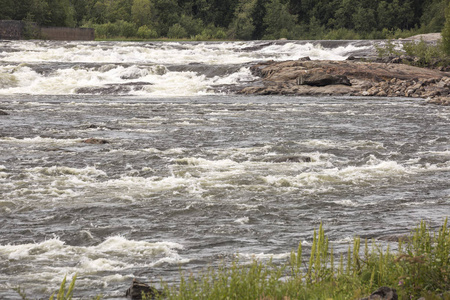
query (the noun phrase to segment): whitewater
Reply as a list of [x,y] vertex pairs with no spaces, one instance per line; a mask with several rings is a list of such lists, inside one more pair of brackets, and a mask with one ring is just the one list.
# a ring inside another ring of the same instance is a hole
[[[177,284],[180,270],[188,274],[238,258],[244,263],[253,259],[283,261],[300,242],[308,254],[313,232],[322,223],[337,254],[347,249],[349,240],[356,235],[385,243],[393,236],[405,234],[422,219],[433,227],[441,225],[450,210],[450,174],[449,107],[423,106],[423,100],[407,98],[244,96],[232,93],[240,87],[258,84],[259,79],[250,72],[250,65],[267,60],[294,60],[307,56],[313,59],[345,60],[350,55],[360,56],[373,55],[375,41],[315,41],[193,42],[92,42],[0,41],[0,112],[0,184],[0,299],[22,299],[12,288],[21,286],[31,298],[47,297],[57,288],[64,277],[78,274],[76,296],[86,298],[101,294],[107,299],[122,299],[133,278],[158,286],[161,279],[171,284]],[[102,140],[99,144],[85,143],[89,139]]]

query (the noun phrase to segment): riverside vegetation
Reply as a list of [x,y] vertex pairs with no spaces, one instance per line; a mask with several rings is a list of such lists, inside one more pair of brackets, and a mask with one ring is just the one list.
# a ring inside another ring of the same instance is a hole
[[[309,257],[306,261],[301,242],[296,251],[292,251],[287,262],[281,265],[275,263],[271,260],[267,262],[254,261],[249,264],[241,263],[238,258],[229,265],[223,265],[217,268],[211,268],[198,275],[181,276],[179,286],[169,286],[163,283],[163,291],[158,295],[141,295],[147,300],[155,298],[166,299],[265,299],[359,299],[381,286],[388,286],[396,289],[400,299],[450,299],[450,232],[446,219],[438,231],[433,232],[423,220],[408,236],[399,237],[397,251],[391,251],[390,247],[356,237],[349,243],[347,254],[335,255],[332,246],[325,234],[322,225],[314,232]],[[72,299],[76,276],[74,277],[67,292],[65,292],[65,278],[57,295],[57,300],[67,300]],[[23,299],[27,299],[23,290],[17,289]]]
[[420,33],[439,32],[450,25],[445,16],[445,10],[449,11],[450,0],[300,0],[216,0],[212,1],[198,0],[22,0],[2,0],[0,4],[0,19],[27,20],[46,26],[91,27],[95,28],[97,37],[103,39],[119,38],[124,39],[150,39],[161,38],[203,40],[218,39],[244,40],[267,39],[379,39],[405,37]]

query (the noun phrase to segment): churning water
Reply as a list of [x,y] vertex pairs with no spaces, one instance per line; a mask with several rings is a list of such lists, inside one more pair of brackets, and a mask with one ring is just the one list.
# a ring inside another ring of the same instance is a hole
[[[26,41],[15,42],[1,41],[0,46],[0,110],[9,114],[0,117],[0,299],[20,299],[11,288],[20,285],[33,297],[48,296],[66,275],[78,273],[77,296],[103,294],[107,298],[121,299],[134,277],[147,282],[176,281],[180,269],[194,272],[230,259],[238,253],[243,261],[254,258],[284,260],[300,241],[308,250],[314,229],[322,222],[337,251],[343,250],[354,235],[377,238],[406,233],[423,218],[437,227],[450,212],[450,136],[450,108],[422,105],[422,100],[397,98],[243,96],[219,94],[220,87],[250,84],[255,80],[248,68],[254,61],[296,59],[306,56],[316,59],[345,59],[349,54],[371,52],[371,44],[359,42],[335,44],[328,47],[299,42],[195,43],[73,43]],[[105,139],[105,144],[82,143],[89,138]]]

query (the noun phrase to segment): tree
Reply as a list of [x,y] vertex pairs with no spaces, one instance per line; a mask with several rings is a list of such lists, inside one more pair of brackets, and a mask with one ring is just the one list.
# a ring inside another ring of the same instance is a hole
[[256,5],[257,0],[239,0],[238,4],[235,11],[235,17],[233,21],[230,25],[229,32],[229,36],[233,39],[239,39],[248,40],[252,38],[253,33],[255,29],[255,25],[253,23],[252,15]]
[[3,0],[1,1],[0,2],[0,19],[13,19],[14,12],[15,2],[14,0]]
[[266,14],[264,18],[264,24],[267,26],[265,38],[274,39],[285,38],[288,36],[281,36],[282,31],[284,35],[294,31],[295,25],[297,20],[297,16],[289,13],[287,4],[283,4],[278,0],[270,0],[266,6]]
[[441,34],[442,35],[442,39],[444,51],[446,54],[450,56],[450,2],[446,9],[446,19],[444,27]]
[[50,20],[51,14],[48,3],[46,0],[32,0],[32,1],[29,12],[32,21],[36,22],[36,23],[41,25],[45,25],[49,24]]
[[338,28],[342,28],[353,29],[354,27],[351,16],[353,16],[355,12],[355,5],[353,0],[342,0],[341,4],[340,5],[335,14],[335,27]]
[[148,25],[150,24],[151,16],[151,4],[150,0],[133,0],[133,3],[131,9],[131,17],[133,22],[139,26]]
[[376,26],[375,11],[372,9],[359,6],[356,10],[352,17],[354,17],[352,19],[354,24],[354,28],[358,31],[365,32],[367,33],[375,30]]
[[176,0],[153,0],[152,3],[153,12],[152,13],[152,18],[155,24],[155,26],[161,37],[162,36],[167,36],[168,31],[170,27],[179,22],[180,16],[180,9]]

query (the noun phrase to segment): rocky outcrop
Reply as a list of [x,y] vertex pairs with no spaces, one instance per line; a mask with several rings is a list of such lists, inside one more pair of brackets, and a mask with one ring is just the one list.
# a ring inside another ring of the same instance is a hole
[[143,294],[145,295],[147,299],[153,299],[157,297],[157,296],[161,294],[158,290],[150,286],[135,279],[133,279],[131,286],[127,289],[126,294],[127,299],[136,300],[141,300]]
[[[279,62],[270,61],[257,64],[251,67],[252,73],[263,79],[255,85],[242,88],[238,93],[265,95],[275,94],[284,95],[340,95],[363,96],[431,98],[442,97],[450,97],[450,73],[400,64],[353,61],[354,60],[340,61],[311,61],[299,60]],[[442,103],[447,103],[445,99]]]

